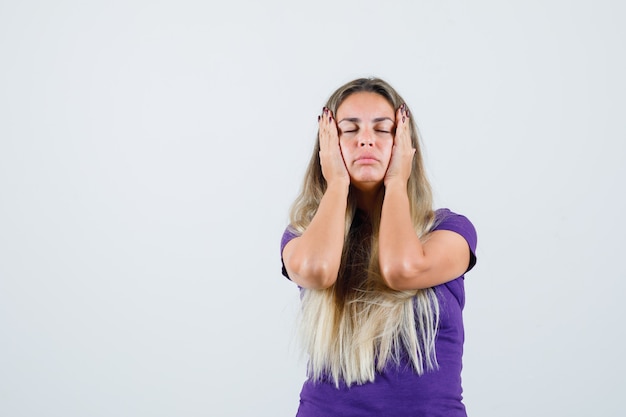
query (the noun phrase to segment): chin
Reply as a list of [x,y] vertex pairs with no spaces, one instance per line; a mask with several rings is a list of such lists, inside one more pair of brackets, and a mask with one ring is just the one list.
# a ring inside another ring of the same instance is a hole
[[351,185],[355,188],[360,191],[370,191],[378,189],[383,185],[383,178],[351,178]]

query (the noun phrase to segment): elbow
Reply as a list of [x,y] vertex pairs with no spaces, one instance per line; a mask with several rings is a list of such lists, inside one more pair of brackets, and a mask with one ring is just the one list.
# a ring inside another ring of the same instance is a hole
[[317,261],[318,262],[309,259],[305,260],[292,259],[288,268],[293,276],[292,279],[294,281],[303,288],[321,290],[328,288],[334,284],[337,278],[338,268],[335,268],[327,262]]
[[337,278],[337,272],[333,272],[329,265],[321,264],[309,265],[301,270],[301,276],[304,288],[320,290],[326,289],[332,286],[335,282]]
[[426,287],[420,284],[421,280],[420,278],[424,273],[425,269],[423,264],[415,261],[403,261],[394,260],[386,263],[382,263],[380,268],[382,277],[386,285],[391,289],[397,291],[416,290],[424,288]]

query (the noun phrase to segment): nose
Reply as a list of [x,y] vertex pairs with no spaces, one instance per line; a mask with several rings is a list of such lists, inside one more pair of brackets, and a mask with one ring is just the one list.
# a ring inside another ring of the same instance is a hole
[[374,145],[374,136],[372,132],[367,129],[363,129],[360,134],[358,138],[358,146],[361,147],[373,147]]

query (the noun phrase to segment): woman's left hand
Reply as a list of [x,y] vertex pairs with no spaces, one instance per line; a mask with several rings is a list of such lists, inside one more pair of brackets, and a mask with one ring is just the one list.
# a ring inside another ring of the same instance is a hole
[[410,130],[409,110],[404,103],[396,110],[396,128],[390,162],[384,178],[385,187],[395,181],[399,181],[406,184],[410,176],[412,168],[413,158],[416,151],[412,144]]

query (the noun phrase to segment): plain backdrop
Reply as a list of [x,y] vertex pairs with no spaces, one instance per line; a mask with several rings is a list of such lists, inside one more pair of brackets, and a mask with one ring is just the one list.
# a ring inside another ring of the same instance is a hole
[[390,82],[405,97],[422,132],[428,173],[435,190],[437,207],[448,207],[471,218],[479,232],[478,265],[467,277],[466,336],[463,377],[466,405],[470,416],[623,416],[626,363],[624,357],[626,272],[624,266],[626,151],[626,5],[618,0],[540,0],[319,1],[303,3],[286,1],[1,1],[0,6],[0,416],[64,416],[294,416],[305,369],[295,336],[298,288],[280,275],[279,242],[313,147],[319,111],[334,88],[358,76],[379,76]]

